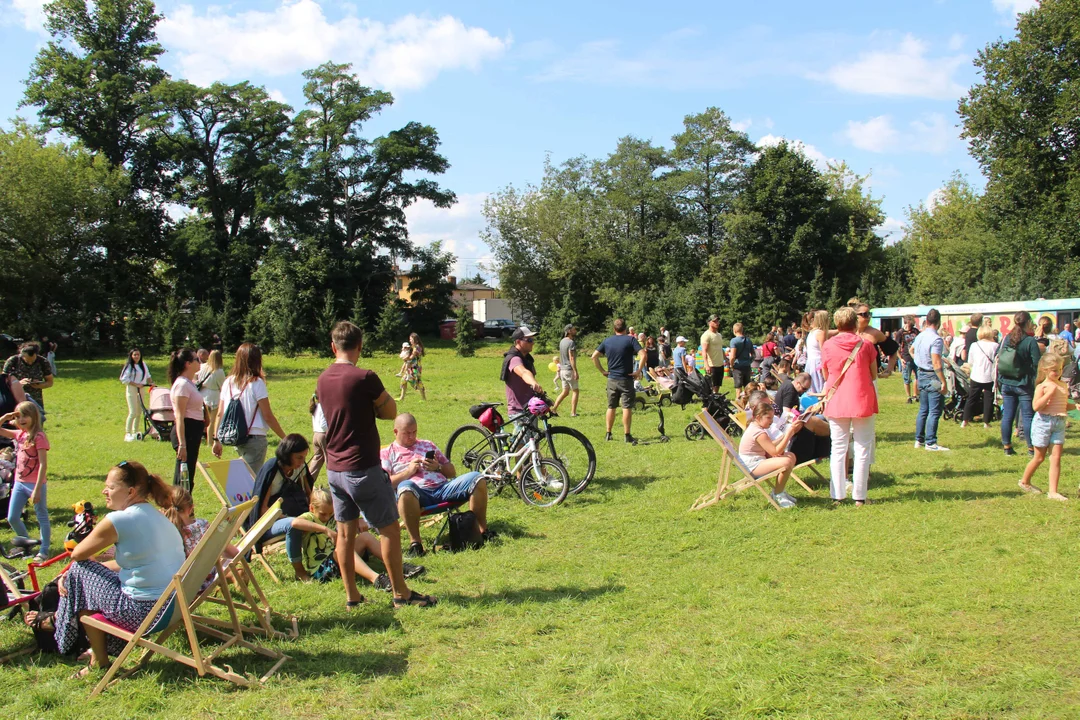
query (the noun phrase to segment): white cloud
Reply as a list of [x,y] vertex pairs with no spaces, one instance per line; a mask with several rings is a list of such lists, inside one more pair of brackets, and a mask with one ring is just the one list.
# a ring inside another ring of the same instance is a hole
[[938,113],[929,113],[921,119],[910,122],[906,131],[902,133],[894,127],[891,117],[887,115],[877,116],[864,122],[849,121],[843,136],[854,146],[865,151],[879,153],[909,151],[939,154],[947,152],[950,145],[957,136],[954,129],[949,126],[944,116]]
[[268,91],[269,99],[285,104],[290,104],[283,92],[277,89],[272,89]]
[[993,0],[993,6],[998,12],[1007,13],[1014,15],[1030,10],[1039,4],[1038,0]]
[[485,226],[485,220],[482,214],[486,193],[458,194],[458,202],[449,208],[437,208],[430,201],[422,200],[408,207],[405,212],[411,241],[418,246],[427,246],[436,241],[443,240],[443,249],[458,255],[458,261],[454,269],[458,278],[476,274],[481,264],[489,267],[494,264],[494,257],[490,249],[479,237]]
[[256,74],[278,76],[309,69],[329,60],[352,63],[354,72],[366,83],[392,89],[417,89],[431,82],[440,72],[459,69],[477,70],[483,62],[502,55],[511,42],[511,37],[500,38],[479,27],[468,27],[458,19],[448,15],[437,18],[407,15],[389,24],[348,15],[336,21],[329,20],[316,0],[283,0],[273,11],[246,11],[231,15],[219,7],[210,7],[201,12],[189,5],[180,5],[159,25],[158,36],[179,64],[181,76],[200,84]]
[[771,147],[778,145],[782,142],[787,142],[788,146],[804,155],[807,159],[811,160],[819,170],[825,170],[830,163],[835,164],[836,160],[828,157],[814,146],[797,139],[790,139],[779,136],[768,134],[757,141],[757,146],[762,148]]
[[740,132],[744,132],[750,128],[753,124],[752,118],[746,118],[745,120],[733,122],[731,125],[732,129]]
[[887,217],[883,223],[877,228],[878,234],[883,238],[886,245],[891,245],[901,240],[907,227],[903,221],[897,218]]
[[899,134],[892,125],[890,117],[886,115],[882,115],[863,122],[849,121],[845,134],[848,140],[857,148],[873,152],[885,152],[895,147],[899,139]]
[[928,196],[925,202],[926,209],[930,212],[933,212],[937,206],[941,204],[945,197],[946,191],[945,187],[939,187],[931,192]]
[[954,33],[950,38],[948,42],[948,50],[955,52],[962,49],[967,40],[965,35],[958,33]]
[[[43,7],[49,0],[9,0],[10,7],[18,16],[13,24],[20,24],[27,30],[44,33],[45,17]],[[6,16],[4,25],[12,21],[12,16]]]
[[927,56],[928,45],[911,35],[906,35],[895,50],[874,51],[861,54],[856,61],[834,65],[821,76],[811,76],[831,83],[840,89],[855,93],[890,96],[910,96],[937,99],[955,99],[964,93],[964,87],[952,79],[957,70],[969,61],[965,55],[944,56],[933,58]]

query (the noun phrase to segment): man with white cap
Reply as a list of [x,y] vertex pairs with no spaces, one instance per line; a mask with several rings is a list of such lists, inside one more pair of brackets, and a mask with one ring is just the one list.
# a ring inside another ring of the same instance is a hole
[[673,364],[675,369],[689,372],[691,369],[687,361],[687,349],[686,345],[689,340],[684,336],[679,335],[676,339],[676,346],[672,351]]
[[575,338],[578,331],[573,324],[567,324],[564,329],[564,337],[560,342],[559,347],[560,367],[559,371],[563,386],[562,390],[551,408],[555,411],[567,396],[571,396],[571,417],[576,417],[579,398],[579,376],[577,366],[577,358]]
[[505,353],[500,378],[506,384],[506,395],[507,409],[510,416],[521,414],[529,400],[542,391],[542,387],[535,377],[535,363],[531,354],[536,333],[532,331],[526,326],[521,326],[515,330],[511,336],[513,347]]

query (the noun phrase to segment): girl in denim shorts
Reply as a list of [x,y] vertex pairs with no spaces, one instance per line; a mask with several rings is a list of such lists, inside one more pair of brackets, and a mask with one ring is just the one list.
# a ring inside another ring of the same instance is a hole
[[1018,486],[1025,492],[1037,494],[1042,491],[1031,484],[1032,476],[1045,459],[1049,448],[1051,454],[1050,461],[1048,498],[1064,502],[1068,499],[1058,492],[1062,455],[1065,436],[1066,412],[1073,405],[1068,402],[1067,386],[1060,378],[1065,358],[1054,352],[1047,352],[1039,361],[1037,383],[1032,404],[1035,411],[1031,429],[1031,444],[1034,449],[1034,456],[1029,462]]

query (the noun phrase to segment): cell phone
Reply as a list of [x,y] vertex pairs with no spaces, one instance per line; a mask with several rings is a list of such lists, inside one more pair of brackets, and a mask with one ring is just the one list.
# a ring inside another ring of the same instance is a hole
[[435,455],[435,451],[434,450],[430,450],[425,453],[425,459],[430,460],[434,459]]

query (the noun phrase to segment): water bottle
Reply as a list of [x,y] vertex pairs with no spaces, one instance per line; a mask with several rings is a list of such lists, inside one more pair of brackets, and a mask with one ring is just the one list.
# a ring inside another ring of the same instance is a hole
[[188,466],[187,462],[181,462],[180,467],[180,476],[181,482],[184,487],[187,487],[189,482],[189,473]]

